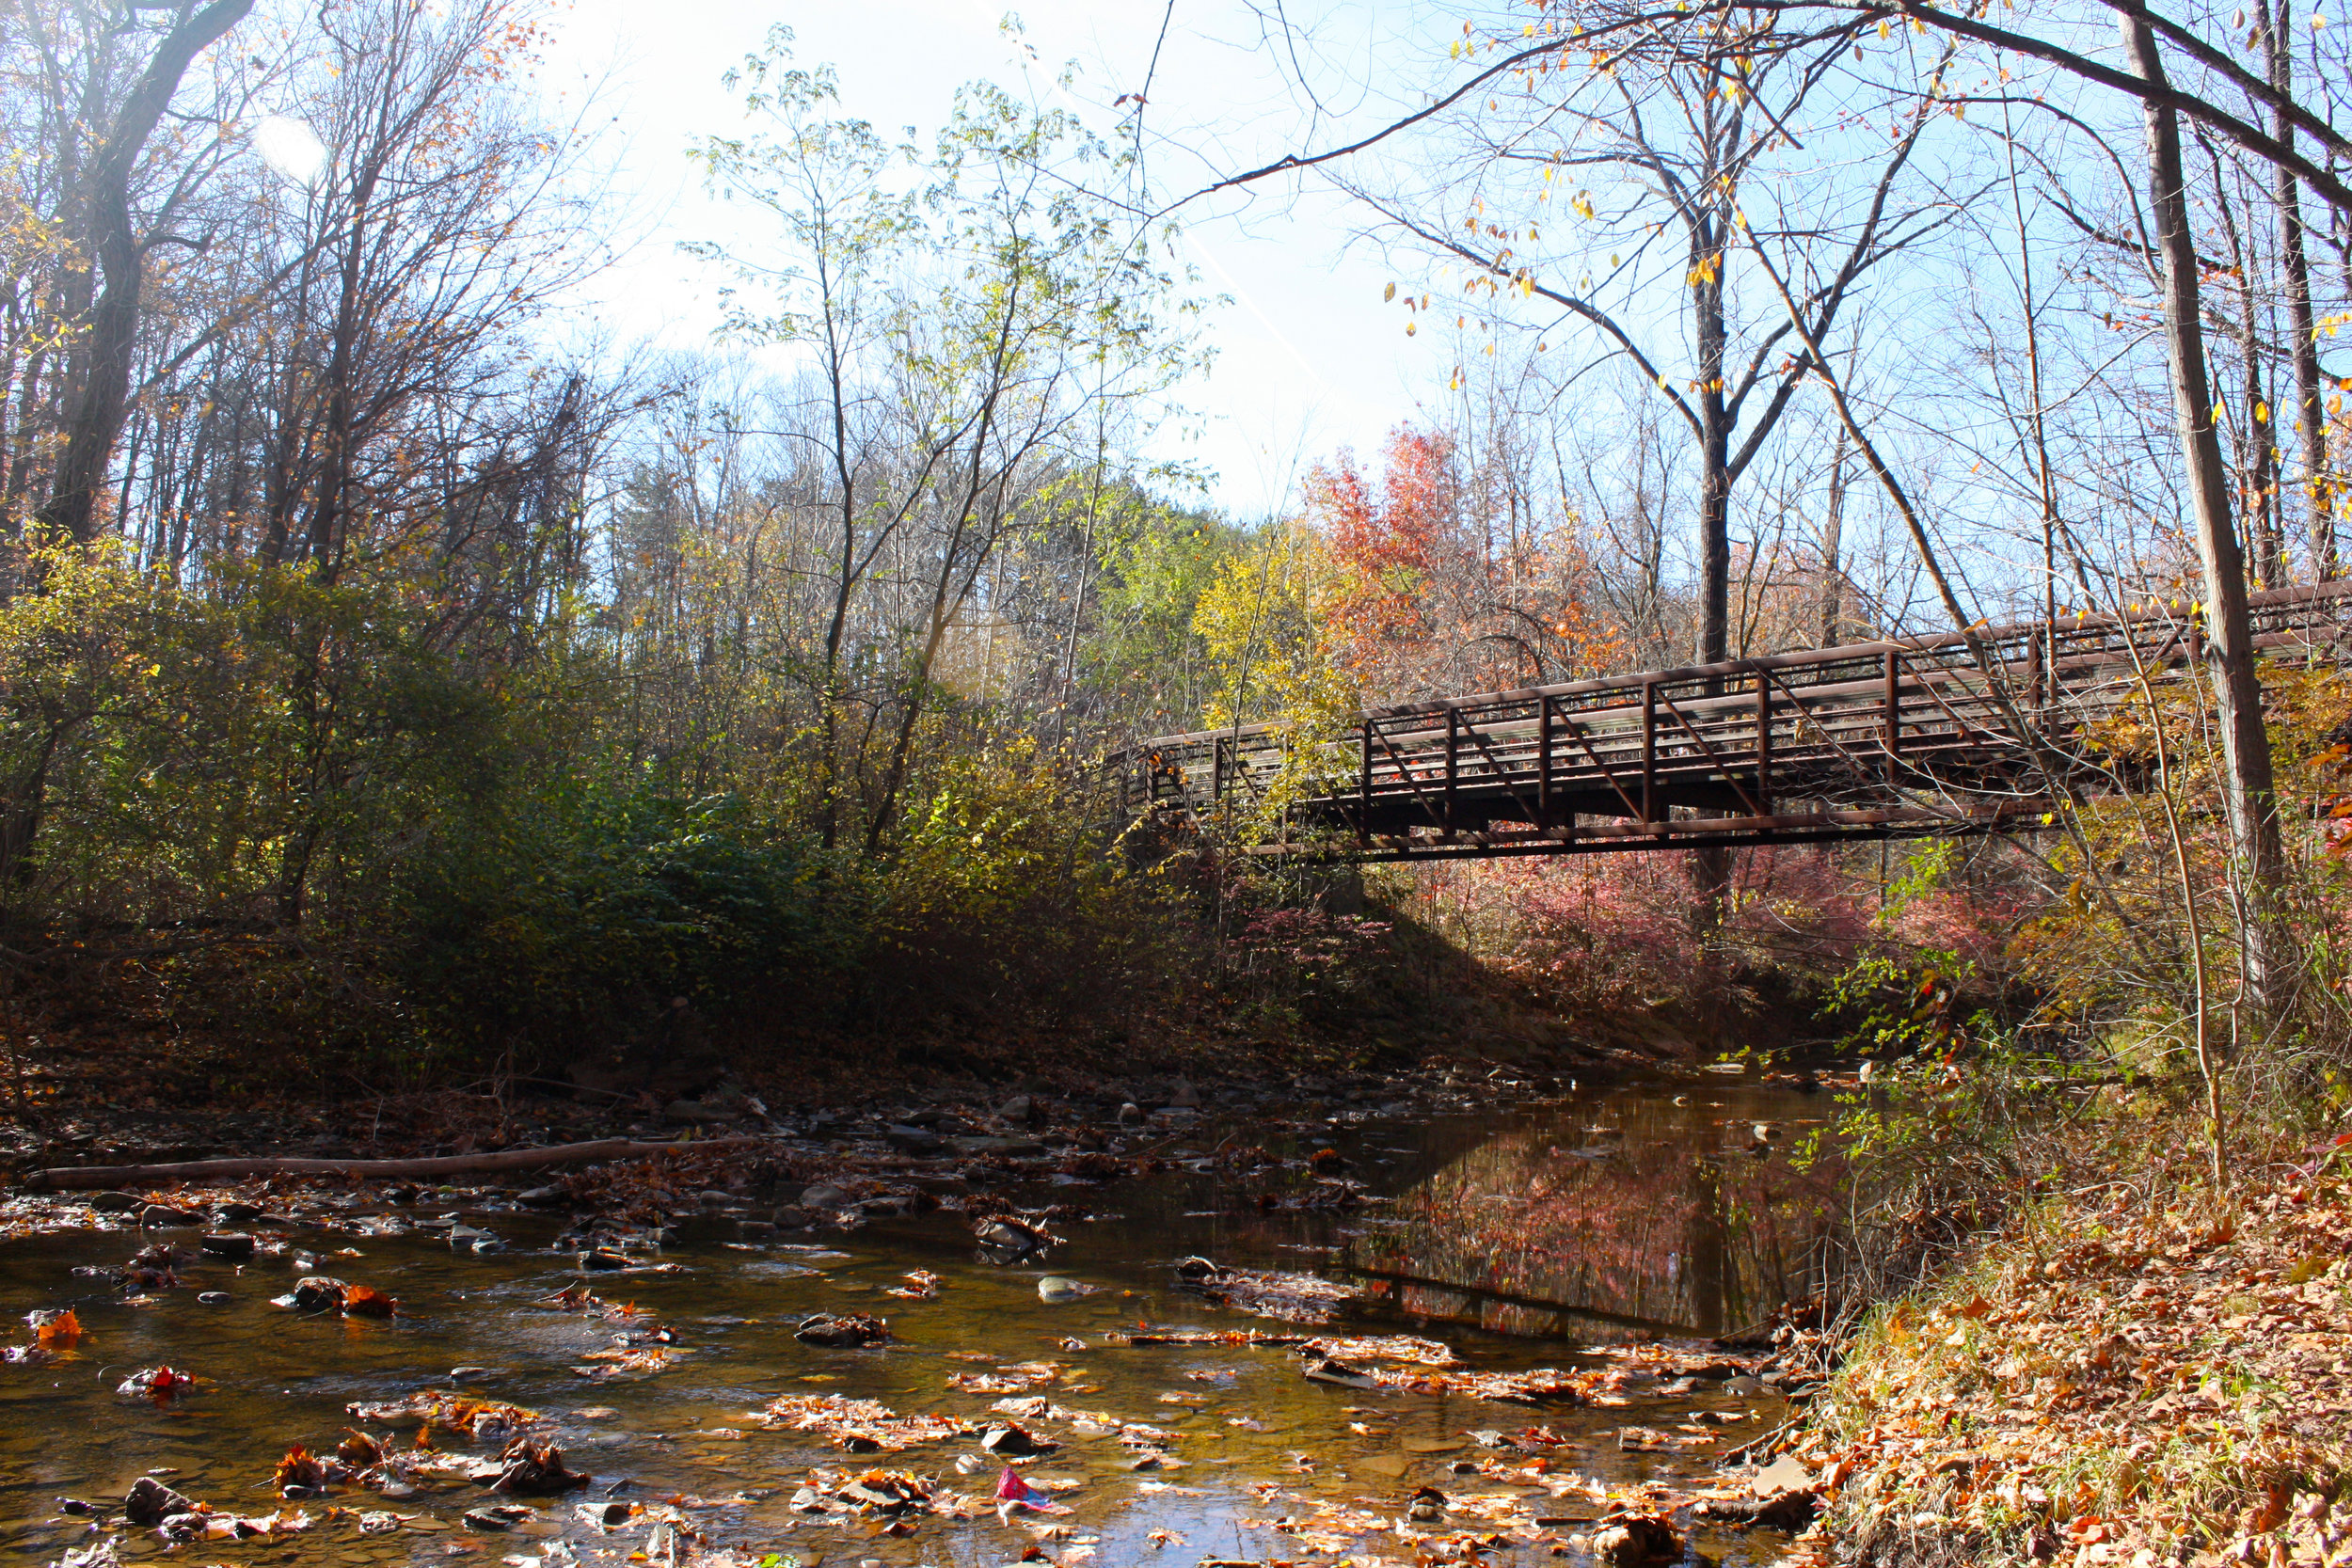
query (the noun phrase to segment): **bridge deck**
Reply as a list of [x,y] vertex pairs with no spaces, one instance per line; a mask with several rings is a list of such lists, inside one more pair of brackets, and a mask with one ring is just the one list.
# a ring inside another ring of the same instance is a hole
[[[2113,615],[1979,628],[1981,665],[1960,633],[1841,646],[1509,691],[1427,701],[1366,712],[1346,737],[1303,741],[1285,725],[1261,724],[1152,738],[1122,755],[1128,808],[1199,817],[1286,794],[1267,853],[1314,848],[1357,859],[1432,858],[1798,842],[1991,830],[2047,811],[2044,779],[2091,771],[2085,731],[2139,694],[2139,679],[2171,680],[2199,656],[2197,621],[2185,602]],[[2352,583],[2332,582],[2252,595],[2255,642],[2269,655],[2339,663],[2352,657]]]

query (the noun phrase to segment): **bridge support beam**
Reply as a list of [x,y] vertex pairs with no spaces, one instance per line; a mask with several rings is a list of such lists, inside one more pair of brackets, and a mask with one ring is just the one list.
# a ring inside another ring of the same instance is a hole
[[1641,821],[1646,827],[1658,820],[1657,802],[1656,705],[1657,691],[1655,681],[1645,679],[1642,684],[1641,720],[1642,733]]

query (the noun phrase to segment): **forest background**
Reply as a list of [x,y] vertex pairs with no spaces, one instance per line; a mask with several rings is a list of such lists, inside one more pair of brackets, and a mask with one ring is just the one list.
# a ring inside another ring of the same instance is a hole
[[[694,154],[739,220],[699,253],[731,278],[724,328],[703,352],[654,354],[572,331],[570,287],[610,253],[594,137],[535,75],[560,15],[516,0],[145,6],[25,0],[0,14],[0,955],[8,1050],[98,1035],[202,1055],[216,1085],[297,1081],[323,1093],[681,1059],[788,1063],[857,1048],[919,1067],[1310,1041],[1363,1057],[1582,1037],[1816,1038],[2059,1054],[2333,1106],[2347,1022],[2334,822],[2348,698],[2333,673],[2227,662],[2147,690],[2073,760],[2138,792],[2072,791],[2040,833],[1985,840],[1324,872],[1230,854],[1252,823],[1136,827],[1112,758],[1142,736],[1267,719],[1334,729],[1363,705],[1895,636],[2334,579],[2351,435],[2330,344],[2352,305],[2352,230],[2334,117],[2352,71],[2324,11],[2149,13],[2102,4],[1423,7],[1374,63],[1268,22],[1312,144],[1179,185],[1147,92],[1070,72],[966,87],[928,141],[845,116],[832,68],[796,60],[788,35],[710,74],[741,116]],[[1304,192],[1341,201],[1389,264],[1393,330],[1443,341],[1453,365],[1377,451],[1322,453],[1269,515],[1228,514],[1171,441],[1222,305],[1187,261],[1181,224]],[[2151,178],[2156,104],[2172,129],[2180,179]],[[2267,780],[2248,792],[2248,691]]]

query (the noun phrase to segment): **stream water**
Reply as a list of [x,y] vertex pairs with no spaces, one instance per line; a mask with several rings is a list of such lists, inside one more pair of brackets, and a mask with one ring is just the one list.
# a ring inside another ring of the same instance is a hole
[[[1170,1430],[1182,1465],[1138,1472],[1131,1449],[1045,1418],[1029,1424],[1066,1445],[1023,1466],[1072,1511],[1045,1550],[1057,1560],[1196,1562],[1199,1559],[1412,1560],[1414,1547],[1392,1531],[1335,1544],[1370,1513],[1393,1521],[1422,1483],[1454,1500],[1440,1534],[1507,1515],[1565,1517],[1557,1481],[1573,1474],[1620,1491],[1706,1476],[1715,1452],[1760,1433],[1784,1412],[1774,1395],[1634,1387],[1625,1406],[1563,1408],[1309,1382],[1291,1352],[1259,1347],[1111,1345],[1105,1336],[1137,1327],[1285,1328],[1175,1289],[1173,1259],[1318,1274],[1363,1291],[1335,1334],[1417,1334],[1444,1340],[1477,1372],[1599,1364],[1590,1348],[1719,1333],[1797,1293],[1816,1189],[1778,1150],[1755,1152],[1754,1123],[1772,1123],[1784,1148],[1834,1108],[1813,1098],[1729,1081],[1684,1090],[1623,1088],[1499,1110],[1366,1113],[1199,1130],[1168,1173],[1113,1184],[1008,1190],[1013,1201],[1080,1203],[1091,1217],[1055,1226],[1067,1240],[1041,1259],[1003,1267],[980,1259],[963,1218],[943,1212],[746,1242],[728,1220],[697,1221],[662,1256],[684,1272],[585,1277],[608,1302],[631,1301],[678,1336],[672,1364],[641,1375],[584,1358],[613,1342],[612,1324],[533,1305],[582,1276],[552,1244],[558,1220],[519,1209],[496,1189],[430,1191],[404,1207],[362,1198],[338,1224],[453,1214],[501,1238],[504,1249],[478,1256],[429,1232],[295,1231],[323,1271],[398,1296],[391,1321],[302,1316],[271,1304],[298,1276],[286,1258],[197,1266],[183,1286],[133,1300],[73,1268],[122,1262],[139,1240],[128,1229],[47,1233],[0,1244],[0,1315],[73,1307],[87,1333],[75,1350],[47,1362],[0,1366],[0,1554],[43,1564],[93,1539],[90,1521],[59,1513],[62,1497],[114,1504],[141,1474],[240,1514],[300,1507],[318,1522],[291,1539],[166,1545],[151,1529],[124,1531],[126,1560],[165,1553],[194,1562],[623,1561],[647,1544],[644,1529],[604,1531],[578,1509],[609,1497],[674,1507],[715,1543],[835,1564],[981,1564],[1017,1560],[1042,1518],[1002,1524],[990,1503],[1000,1461],[964,1439],[861,1458],[827,1447],[820,1434],[762,1429],[756,1413],[779,1394],[827,1393],[880,1401],[898,1412],[980,1416],[1004,1392],[951,1387],[952,1376],[1047,1360],[1061,1370],[1035,1390],[1056,1402]],[[445,1386],[466,1366],[470,1390],[545,1414],[570,1466],[595,1480],[506,1533],[478,1533],[460,1519],[485,1494],[453,1478],[394,1503],[361,1491],[281,1505],[268,1478],[291,1443],[330,1452],[353,1419],[345,1406]],[[924,1517],[899,1537],[870,1517],[815,1518],[790,1507],[812,1466],[912,1470],[977,1495],[969,1520]],[[1349,1210],[1263,1210],[1266,1180],[1180,1163],[1238,1134],[1280,1154],[1335,1146],[1377,1201]],[[894,1339],[864,1350],[818,1349],[793,1339],[794,1324],[817,1310],[886,1315]],[[1621,1451],[1618,1429],[1671,1427],[1703,1410],[1728,1422],[1684,1452]],[[165,1405],[114,1391],[128,1370],[161,1363],[205,1381]],[[1513,1451],[1468,1435],[1540,1426],[1552,1490]],[[1771,1560],[1784,1538],[1700,1535],[1700,1547],[1725,1562]],[[1553,1544],[1524,1528],[1486,1560],[1551,1560]],[[404,1514],[399,1529],[365,1535],[337,1505]],[[886,1296],[914,1269],[940,1276],[934,1300]],[[1101,1288],[1073,1302],[1040,1299],[1047,1274]]]

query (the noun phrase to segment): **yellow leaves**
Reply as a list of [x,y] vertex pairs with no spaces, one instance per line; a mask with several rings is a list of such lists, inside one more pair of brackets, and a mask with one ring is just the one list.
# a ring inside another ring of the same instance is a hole
[[1889,24],[1883,18],[1877,24],[1877,30],[1882,40],[1891,38]]
[[1397,291],[1395,283],[1391,281],[1386,285],[1383,294],[1383,303],[1392,302],[1395,298]]
[[1692,287],[1715,284],[1720,278],[1721,258],[1719,253],[1705,257],[1686,273],[1686,284]]
[[1596,217],[1596,209],[1589,193],[1580,190],[1570,200],[1569,204],[1572,210],[1581,216],[1589,220]]
[[1214,690],[1205,715],[1213,725],[1276,717],[1319,724],[1354,711],[1353,685],[1340,673],[1320,608],[1337,590],[1337,571],[1320,533],[1303,521],[1292,520],[1272,525],[1253,546],[1219,562],[1216,575],[1198,601],[1192,626],[1206,650]]
[[2269,409],[2265,401],[2257,400],[2253,407],[2252,418],[2255,424],[2266,424],[2269,419]]

